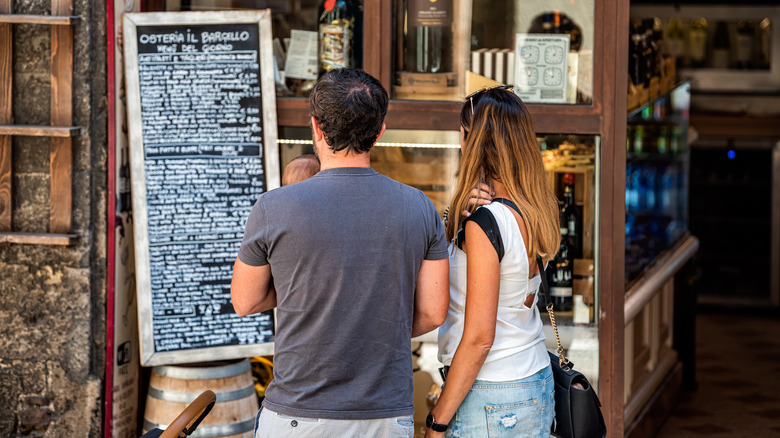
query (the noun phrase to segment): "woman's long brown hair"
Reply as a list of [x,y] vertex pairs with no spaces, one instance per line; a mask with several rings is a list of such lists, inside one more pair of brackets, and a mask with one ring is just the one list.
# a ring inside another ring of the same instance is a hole
[[516,94],[507,89],[489,89],[466,101],[461,111],[461,123],[464,139],[462,154],[455,193],[449,209],[449,215],[446,225],[447,240],[455,239],[463,218],[462,211],[467,210],[473,212],[477,207],[468,205],[469,192],[479,183],[495,179],[504,185],[510,198],[519,208],[530,238],[526,245],[529,259],[541,254],[544,261],[551,260],[557,252],[560,242],[558,202],[550,187],[545,171],[542,158],[527,108]]

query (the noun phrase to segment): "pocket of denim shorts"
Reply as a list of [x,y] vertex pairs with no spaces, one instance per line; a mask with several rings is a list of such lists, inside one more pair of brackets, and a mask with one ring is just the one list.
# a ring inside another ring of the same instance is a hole
[[414,427],[414,421],[412,417],[400,417],[396,419],[396,420],[398,424],[399,425],[403,427]]
[[413,417],[397,417],[396,420],[396,424],[401,429],[395,429],[399,437],[413,438],[415,430],[414,428],[415,426]]
[[507,404],[493,405],[486,405],[486,409],[488,428],[488,438],[508,437],[528,436],[535,430],[539,429],[540,420],[538,412],[539,410],[539,401],[536,399],[526,401]]

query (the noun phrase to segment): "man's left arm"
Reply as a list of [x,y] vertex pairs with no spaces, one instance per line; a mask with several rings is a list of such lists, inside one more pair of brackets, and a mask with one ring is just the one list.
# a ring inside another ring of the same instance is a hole
[[248,265],[237,258],[234,265],[231,287],[231,297],[235,312],[240,316],[245,316],[266,311],[277,307],[276,292],[274,288],[270,265],[256,266]]
[[429,237],[428,249],[417,278],[414,302],[414,311],[412,325],[412,337],[416,337],[436,329],[445,321],[449,305],[449,262],[444,227],[432,202],[422,194],[427,205],[426,221],[427,233]]
[[424,260],[418,275],[416,286],[414,302],[414,311],[412,325],[412,337],[416,337],[429,332],[439,327],[446,319],[449,303],[449,263],[447,258],[439,260]]

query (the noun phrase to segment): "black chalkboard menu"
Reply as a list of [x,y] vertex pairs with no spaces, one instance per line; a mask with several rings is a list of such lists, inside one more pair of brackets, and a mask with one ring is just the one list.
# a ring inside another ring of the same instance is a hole
[[127,90],[139,317],[142,364],[146,366],[207,361],[271,353],[274,330],[273,311],[242,318],[235,315],[230,298],[232,270],[246,221],[255,201],[261,193],[279,185],[279,174],[269,13],[263,11],[126,14],[124,19]]

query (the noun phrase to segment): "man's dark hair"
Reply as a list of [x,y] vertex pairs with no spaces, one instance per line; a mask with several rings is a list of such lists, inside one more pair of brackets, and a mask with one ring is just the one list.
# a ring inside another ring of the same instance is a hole
[[361,70],[355,69],[336,69],[325,73],[317,82],[310,95],[310,114],[316,119],[329,147],[335,151],[348,150],[348,152],[361,153],[369,151],[377,139],[388,109],[388,94],[377,79]]

